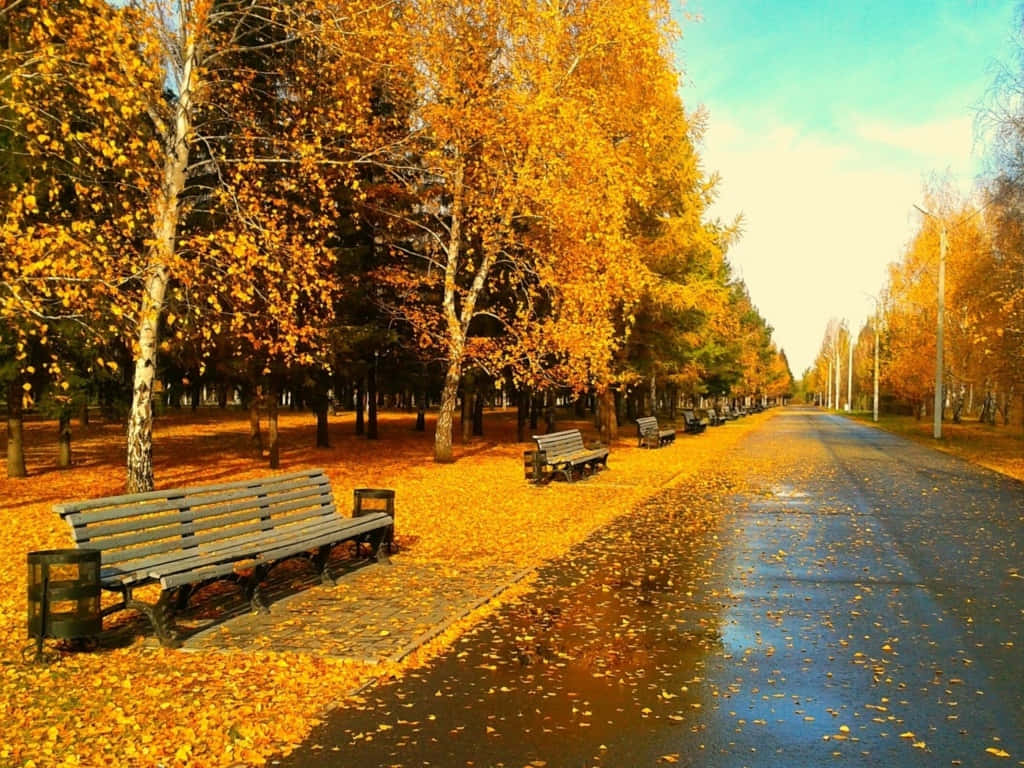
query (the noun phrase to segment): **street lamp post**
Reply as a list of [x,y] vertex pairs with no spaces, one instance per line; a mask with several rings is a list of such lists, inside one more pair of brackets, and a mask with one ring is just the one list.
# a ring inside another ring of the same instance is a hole
[[874,322],[874,356],[873,399],[873,421],[877,423],[879,418],[879,327],[879,311],[877,301]]
[[914,207],[922,214],[936,221],[940,227],[939,269],[937,293],[937,320],[936,345],[935,388],[933,410],[933,439],[940,439],[942,435],[942,416],[944,408],[944,400],[943,383],[944,379],[943,362],[944,300],[945,266],[948,244],[946,221],[915,205]]
[[944,405],[943,383],[944,379],[943,362],[944,310],[944,299],[945,265],[948,245],[946,225],[942,221],[940,233],[940,247],[937,307],[937,337],[934,410],[933,435],[934,439],[940,439],[942,435],[942,417]]
[[849,339],[848,380],[847,394],[846,411],[848,412],[852,411],[852,384],[853,356],[854,342],[851,334]]

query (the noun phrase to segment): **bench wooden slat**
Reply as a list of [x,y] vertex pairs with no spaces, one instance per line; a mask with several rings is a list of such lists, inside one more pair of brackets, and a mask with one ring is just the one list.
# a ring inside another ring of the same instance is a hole
[[307,552],[337,541],[339,535],[348,538],[379,529],[382,524],[389,525],[393,522],[390,516],[382,513],[369,519],[349,518],[346,525],[325,526],[318,533],[311,531],[290,541],[283,537],[279,540],[261,541],[256,554],[224,561],[215,555],[193,558],[189,561],[173,562],[151,569],[150,574],[153,578],[158,578],[165,589],[191,583],[197,575],[205,580],[234,572],[240,563],[248,565],[251,561],[254,565],[276,561],[294,554]]
[[[194,522],[189,511],[184,511],[173,517],[167,516],[145,521],[146,529],[140,532],[138,520],[128,521],[115,525],[108,523],[97,526],[76,526],[73,530],[74,541],[81,546],[97,547],[110,551],[108,558],[112,563],[131,547],[145,543],[162,541],[168,549],[179,545],[178,540],[181,536],[196,534],[202,531],[212,531],[223,537],[233,536],[234,526],[253,519],[253,513],[259,511],[259,517],[280,517],[285,520],[287,514],[297,519],[319,514],[334,514],[334,508],[329,495],[319,494],[312,499],[305,497],[290,499],[287,504],[266,506],[261,504],[233,504],[225,507],[226,515],[214,516],[214,510],[208,510]],[[149,547],[149,552],[158,550]],[[135,528],[129,527],[134,522]]]
[[96,500],[65,503],[54,505],[59,514],[73,526],[92,525],[112,520],[138,519],[161,512],[190,510],[195,516],[201,516],[204,509],[216,515],[228,502],[240,500],[239,508],[247,508],[258,504],[259,499],[266,499],[268,504],[279,498],[283,499],[291,491],[295,491],[295,496],[307,495],[315,489],[329,496],[330,488],[322,483],[301,482],[294,480],[286,484],[275,484],[257,496],[255,492],[260,487],[251,483],[226,491],[217,485],[217,494],[210,494],[205,491],[191,496],[181,495],[178,489],[154,498],[155,492],[139,494],[139,498],[148,497],[149,503],[130,503],[131,496],[115,497],[120,500],[117,504],[98,504]]
[[233,481],[227,483],[175,488],[68,502],[56,503],[53,508],[63,517],[69,512],[128,505],[153,500],[187,497],[197,498],[228,490],[244,488],[253,489],[273,489],[297,480],[322,485],[330,484],[322,470],[306,470],[297,472],[265,477]]

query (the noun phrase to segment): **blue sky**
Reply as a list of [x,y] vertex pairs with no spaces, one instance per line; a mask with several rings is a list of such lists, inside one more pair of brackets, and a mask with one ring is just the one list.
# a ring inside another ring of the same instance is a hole
[[798,378],[816,355],[829,318],[844,319],[858,333],[885,281],[886,265],[898,259],[919,218],[912,205],[921,202],[924,182],[930,175],[948,173],[964,194],[970,192],[983,167],[984,147],[974,136],[975,117],[995,76],[997,63],[1013,63],[1017,2],[976,0],[821,2],[786,0],[689,0],[680,15],[684,35],[677,48],[685,80],[683,98],[690,111],[702,104],[710,116],[701,152],[707,172],[719,171],[723,178],[713,215],[728,219],[742,212],[745,235],[729,257],[790,360],[792,370]]

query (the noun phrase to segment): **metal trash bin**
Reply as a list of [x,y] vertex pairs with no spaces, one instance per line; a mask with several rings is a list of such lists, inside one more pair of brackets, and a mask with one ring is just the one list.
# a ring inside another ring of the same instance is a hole
[[540,484],[543,479],[543,470],[546,463],[546,451],[540,450],[530,450],[524,452],[524,469],[525,479],[535,484]]
[[[395,491],[390,489],[356,488],[354,492],[353,518],[372,512],[384,511],[395,520]],[[394,544],[394,523],[387,530],[384,541],[387,545],[389,555],[391,554]]]
[[75,639],[97,637],[102,631],[100,572],[101,559],[99,549],[58,549],[30,552],[27,559],[28,571],[28,633],[36,642],[36,660],[42,658],[43,639]]

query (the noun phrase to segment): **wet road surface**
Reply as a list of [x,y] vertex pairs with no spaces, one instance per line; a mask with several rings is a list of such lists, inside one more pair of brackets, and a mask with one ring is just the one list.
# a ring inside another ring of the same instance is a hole
[[275,763],[288,766],[715,766],[939,766],[1024,765],[1024,562],[1024,485],[864,426],[813,410],[786,409],[742,442],[714,473],[663,492],[539,573],[536,591],[477,626],[431,665],[366,693],[364,704],[335,711],[300,749]]

